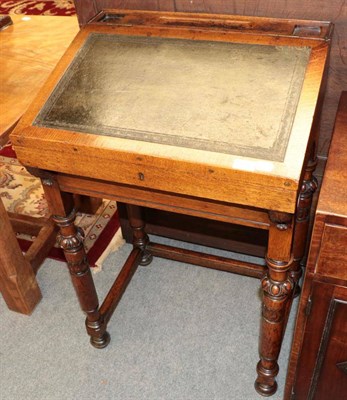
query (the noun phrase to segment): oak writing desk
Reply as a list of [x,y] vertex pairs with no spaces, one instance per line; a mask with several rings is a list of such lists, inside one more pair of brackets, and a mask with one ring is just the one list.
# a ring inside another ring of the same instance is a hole
[[[93,345],[98,348],[106,347],[110,339],[105,327],[138,265],[149,265],[153,255],[260,278],[264,294],[263,299],[259,362],[257,368],[256,390],[263,395],[272,395],[276,390],[277,361],[294,290],[301,273],[300,261],[304,253],[310,204],[315,185],[312,175],[315,163],[315,146],[321,90],[328,54],[331,25],[323,22],[296,21],[214,15],[105,10],[82,29],[11,137],[20,161],[42,179],[46,197],[55,214],[54,219],[60,228],[59,240],[67,259],[73,283],[82,308],[87,315],[86,326]],[[149,242],[141,214],[141,206],[222,221],[268,231],[267,267],[193,252]],[[105,197],[126,203],[133,232],[133,250],[100,308],[84,250],[82,234],[75,228],[71,193]]]

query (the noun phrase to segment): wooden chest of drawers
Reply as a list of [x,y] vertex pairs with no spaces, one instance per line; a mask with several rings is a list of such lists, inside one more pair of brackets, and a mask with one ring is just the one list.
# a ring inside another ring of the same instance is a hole
[[347,189],[347,92],[344,92],[341,98],[334,134],[320,196],[317,210],[302,295],[299,306],[298,318],[294,338],[287,380],[285,399],[306,400],[341,400],[347,398],[347,205],[346,201]]

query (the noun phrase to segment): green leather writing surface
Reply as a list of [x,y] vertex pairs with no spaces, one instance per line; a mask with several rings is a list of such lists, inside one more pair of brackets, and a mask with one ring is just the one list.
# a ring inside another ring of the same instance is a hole
[[220,42],[99,34],[91,34],[80,50],[37,117],[33,124],[46,127],[111,136],[232,154],[280,162],[284,158],[310,54],[310,48],[228,43]]

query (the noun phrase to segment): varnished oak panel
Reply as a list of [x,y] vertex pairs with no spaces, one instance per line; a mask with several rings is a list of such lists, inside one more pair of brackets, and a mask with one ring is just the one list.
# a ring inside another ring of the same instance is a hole
[[[347,309],[347,288],[335,288],[335,290],[330,305],[329,313],[327,317],[323,340],[320,345],[320,350],[318,362],[309,395],[316,400],[322,400],[343,397],[347,394]],[[326,383],[333,382],[331,386]]]
[[322,243],[319,254],[319,257],[316,264],[316,268],[315,273],[338,279],[347,280],[347,269],[336,268],[336,264],[343,265],[347,265],[347,227],[336,225],[326,224],[324,228],[322,239]]
[[61,175],[56,178],[62,191],[71,192],[93,196],[97,196],[102,194],[108,198],[125,203],[140,205],[162,210],[201,217],[213,220],[243,225],[264,230],[269,229],[269,219],[267,213],[256,209],[235,207],[227,203],[217,202],[211,202],[207,205],[203,200],[190,196],[179,196],[148,189],[144,188],[139,188],[127,185],[116,184],[88,179],[81,179],[76,177],[65,175]]
[[346,334],[347,324],[347,288],[326,284],[314,282],[312,292],[312,311],[307,321],[307,329],[302,346],[299,365],[296,374],[296,379],[294,389],[295,399],[300,400],[314,400],[343,399],[347,391],[347,376],[336,365],[347,361],[347,338]]

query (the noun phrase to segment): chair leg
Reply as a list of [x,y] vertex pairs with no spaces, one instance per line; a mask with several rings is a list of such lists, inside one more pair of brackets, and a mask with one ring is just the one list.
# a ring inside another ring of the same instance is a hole
[[260,360],[257,366],[257,370],[258,376],[255,383],[255,387],[258,393],[264,396],[271,396],[276,392],[277,388],[276,376],[277,376],[279,369],[277,362],[281,347],[283,335],[286,324],[287,305],[288,301],[291,297],[294,284],[289,272],[292,264],[291,249],[293,230],[293,216],[281,213],[270,213],[270,223],[268,251],[266,258],[268,271],[261,283],[263,292],[261,332],[260,339]]
[[23,255],[12,227],[7,212],[0,198],[0,291],[9,309],[21,313],[30,315],[36,306],[40,301],[42,297],[41,292],[35,277],[35,274],[29,262]]

